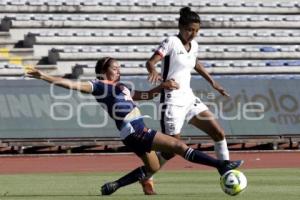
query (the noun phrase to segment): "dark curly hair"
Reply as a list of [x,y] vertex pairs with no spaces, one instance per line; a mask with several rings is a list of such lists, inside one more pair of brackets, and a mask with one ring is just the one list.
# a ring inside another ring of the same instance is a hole
[[200,18],[198,14],[196,12],[192,11],[190,7],[184,7],[180,9],[180,12],[179,25],[184,26],[189,25],[191,23],[200,23]]

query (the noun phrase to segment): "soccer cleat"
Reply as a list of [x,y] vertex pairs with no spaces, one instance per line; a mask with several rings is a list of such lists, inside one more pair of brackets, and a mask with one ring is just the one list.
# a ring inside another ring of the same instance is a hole
[[244,162],[243,160],[238,160],[234,161],[224,160],[221,166],[218,170],[220,175],[222,175],[226,173],[227,171],[235,169],[241,166]]
[[158,194],[154,191],[154,183],[152,179],[144,179],[146,180],[141,180],[140,183],[142,185],[143,191],[145,195],[154,195]]
[[101,194],[104,195],[110,195],[116,191],[119,187],[118,188],[118,183],[116,182],[111,182],[104,184],[101,188]]

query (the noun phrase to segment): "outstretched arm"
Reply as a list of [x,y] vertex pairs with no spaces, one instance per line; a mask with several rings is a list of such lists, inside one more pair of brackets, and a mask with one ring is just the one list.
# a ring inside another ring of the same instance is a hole
[[148,100],[152,99],[158,95],[162,89],[166,89],[170,90],[179,89],[179,85],[173,80],[169,80],[160,84],[159,86],[155,87],[148,91],[134,91],[133,100]]
[[47,82],[52,83],[56,85],[67,89],[71,89],[80,91],[84,93],[91,93],[92,91],[92,86],[87,82],[71,81],[71,80],[59,77],[55,77],[42,72],[36,69],[32,68],[28,69],[27,68],[27,75],[30,77],[43,80]]
[[197,61],[196,65],[194,69],[210,83],[214,89],[215,89],[221,94],[224,96],[230,96],[221,85],[214,80],[204,67],[203,64],[202,64]]

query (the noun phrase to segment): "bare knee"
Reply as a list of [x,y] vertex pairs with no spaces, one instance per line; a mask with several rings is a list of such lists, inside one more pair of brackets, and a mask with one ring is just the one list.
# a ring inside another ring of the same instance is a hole
[[172,142],[172,146],[174,150],[175,155],[176,154],[183,155],[187,148],[188,148],[186,144],[179,140],[175,140]]

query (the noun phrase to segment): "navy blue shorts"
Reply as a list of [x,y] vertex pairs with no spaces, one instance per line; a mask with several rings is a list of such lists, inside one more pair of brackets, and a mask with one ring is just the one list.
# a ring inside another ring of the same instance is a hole
[[145,154],[147,151],[148,153],[151,151],[153,140],[157,131],[155,130],[150,129],[146,127],[142,119],[141,119],[130,122],[135,131],[136,132],[132,133],[126,137],[123,141],[123,143],[135,153],[139,156],[141,156]]

